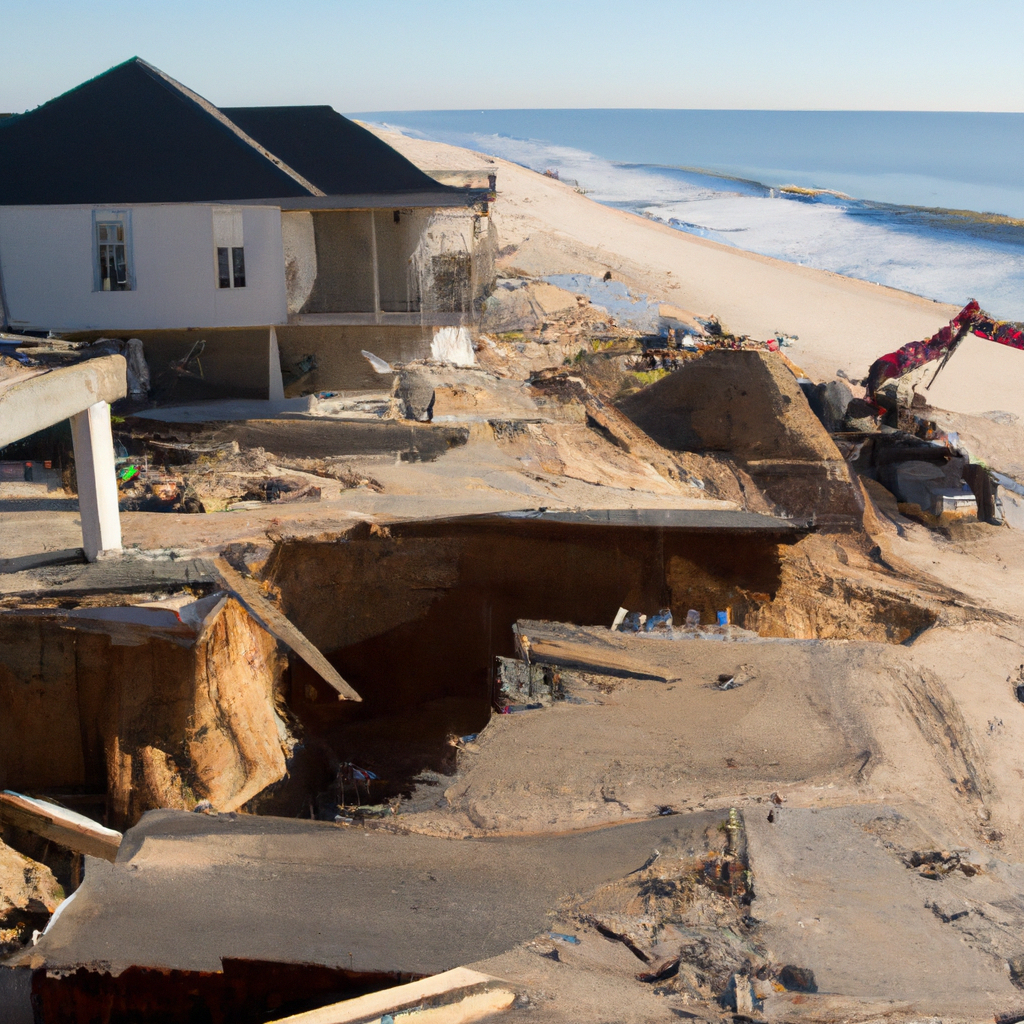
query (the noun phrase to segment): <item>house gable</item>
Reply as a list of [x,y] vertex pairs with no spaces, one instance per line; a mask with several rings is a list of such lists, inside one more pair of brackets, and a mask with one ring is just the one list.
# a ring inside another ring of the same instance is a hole
[[320,191],[236,127],[215,107],[136,57],[27,113],[0,120],[0,206],[237,201],[316,195]]

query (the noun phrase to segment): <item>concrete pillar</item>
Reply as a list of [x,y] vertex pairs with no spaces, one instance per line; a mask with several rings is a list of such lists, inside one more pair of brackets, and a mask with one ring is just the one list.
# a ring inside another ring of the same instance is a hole
[[269,330],[269,376],[268,401],[283,401],[285,397],[279,347],[275,327],[271,326]]
[[73,440],[84,551],[89,561],[95,561],[101,553],[122,551],[118,503],[118,496],[109,404],[102,400],[70,418]]

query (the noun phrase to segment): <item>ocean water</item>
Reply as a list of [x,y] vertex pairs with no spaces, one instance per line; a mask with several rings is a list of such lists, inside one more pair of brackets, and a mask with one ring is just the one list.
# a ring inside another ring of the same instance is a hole
[[[661,220],[679,230],[762,254],[895,287],[941,301],[961,304],[974,297],[995,316],[1024,321],[1024,222],[1024,179],[1024,114],[941,113],[617,110],[368,112],[352,115],[417,136],[474,149],[541,171],[553,170],[597,201]],[[817,191],[814,196],[782,191],[788,185]]]

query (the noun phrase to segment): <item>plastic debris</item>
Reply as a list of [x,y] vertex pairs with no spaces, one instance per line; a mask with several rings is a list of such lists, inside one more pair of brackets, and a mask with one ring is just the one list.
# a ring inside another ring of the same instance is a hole
[[551,931],[547,933],[548,937],[555,940],[569,944],[576,945],[580,944],[581,940],[576,936]]
[[666,628],[670,630],[673,624],[673,619],[671,609],[665,608],[648,618],[644,627],[646,632],[651,632],[659,628]]
[[361,355],[369,361],[373,369],[379,374],[394,373],[392,366],[386,361],[366,350],[361,350]]
[[463,327],[446,327],[436,330],[431,343],[431,357],[438,361],[452,364],[458,366],[473,366],[476,362],[474,350],[469,332]]
[[686,625],[689,627],[695,627],[700,625],[700,612],[694,609],[690,609],[687,613],[686,618]]

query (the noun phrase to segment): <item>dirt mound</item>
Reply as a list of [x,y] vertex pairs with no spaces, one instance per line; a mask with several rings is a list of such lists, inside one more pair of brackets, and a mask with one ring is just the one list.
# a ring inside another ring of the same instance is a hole
[[764,352],[716,350],[684,364],[680,369],[621,402],[620,409],[663,447],[673,450],[726,452],[748,461],[768,458],[810,461],[839,459],[839,453],[810,408],[792,373],[776,358]]

